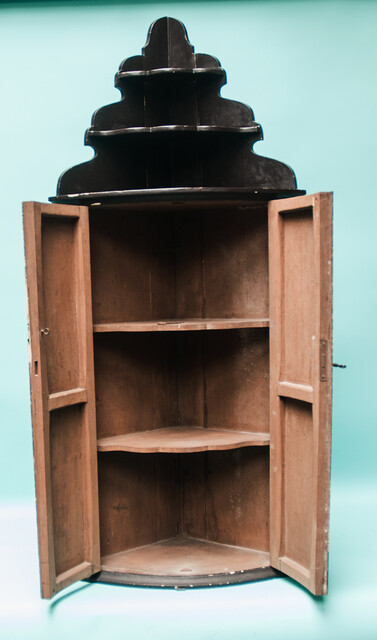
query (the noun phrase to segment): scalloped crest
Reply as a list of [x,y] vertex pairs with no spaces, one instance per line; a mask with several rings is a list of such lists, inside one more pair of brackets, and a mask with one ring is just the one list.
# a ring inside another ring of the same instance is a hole
[[157,191],[166,198],[169,191],[188,193],[242,193],[248,197],[259,196],[279,197],[297,194],[295,175],[289,167],[277,161],[256,155],[252,150],[253,144],[263,138],[261,126],[255,122],[252,110],[247,105],[220,97],[220,89],[226,82],[226,75],[217,59],[206,54],[195,54],[184,25],[175,19],[164,17],[151,24],[142,54],[123,60],[114,81],[122,94],[121,101],[101,108],[93,115],[91,127],[86,132],[85,143],[93,148],[97,154],[92,160],[68,169],[59,179],[56,197],[50,200],[61,202],[90,202],[110,199],[117,201],[130,197],[142,199]]

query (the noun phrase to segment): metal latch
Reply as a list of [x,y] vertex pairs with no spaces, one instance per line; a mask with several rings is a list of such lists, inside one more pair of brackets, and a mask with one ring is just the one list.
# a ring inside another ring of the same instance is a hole
[[326,381],[327,379],[327,351],[328,341],[321,338],[320,343],[320,381]]

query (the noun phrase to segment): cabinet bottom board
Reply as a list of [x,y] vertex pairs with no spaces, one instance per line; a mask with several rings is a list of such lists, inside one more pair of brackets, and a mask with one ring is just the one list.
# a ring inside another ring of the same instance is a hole
[[96,581],[139,586],[172,587],[181,588],[231,584],[273,577],[281,574],[270,567],[270,557],[268,552],[249,549],[192,538],[180,536],[103,557],[101,563],[101,571],[90,579]]

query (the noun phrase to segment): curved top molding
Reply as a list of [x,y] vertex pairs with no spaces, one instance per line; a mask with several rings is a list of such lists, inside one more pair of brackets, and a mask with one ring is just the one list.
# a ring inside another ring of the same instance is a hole
[[168,199],[169,190],[174,193],[181,188],[187,200],[193,192],[196,200],[200,191],[216,190],[220,193],[237,190],[244,194],[250,189],[250,199],[257,199],[259,193],[280,197],[298,194],[295,175],[289,167],[277,161],[256,155],[252,149],[254,143],[263,138],[261,126],[255,122],[252,109],[247,105],[220,97],[220,89],[226,82],[226,75],[217,58],[206,54],[195,53],[183,24],[174,18],[165,17],[154,22],[151,26],[141,55],[131,57],[122,62],[115,77],[115,85],[121,90],[122,100],[101,108],[93,115],[91,127],[86,131],[85,144],[92,146],[97,154],[93,159],[67,170],[59,179],[56,197],[50,199],[57,202],[106,202],[108,198],[127,201],[127,194],[138,192],[148,200],[149,194],[158,191]]
[[190,69],[199,68],[206,68],[213,69],[220,68],[220,64],[217,58],[207,55],[194,53],[194,48],[189,41],[186,28],[183,23],[173,18],[166,17],[155,21],[151,25],[148,32],[146,45],[142,50],[142,55],[129,58],[122,62],[119,69],[120,72],[139,70],[147,71],[157,69],[174,68]]

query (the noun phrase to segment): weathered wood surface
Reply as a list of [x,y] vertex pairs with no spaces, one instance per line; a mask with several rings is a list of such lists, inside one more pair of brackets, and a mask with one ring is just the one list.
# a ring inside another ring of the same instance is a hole
[[206,319],[200,318],[191,318],[187,319],[170,319],[155,321],[149,321],[110,323],[94,324],[93,331],[97,333],[131,332],[184,331],[192,331],[215,330],[247,328],[268,327],[269,323],[268,318],[228,318],[210,318]]
[[269,566],[269,553],[261,551],[241,548],[183,536],[178,536],[149,545],[107,556],[102,558],[102,570],[124,573],[146,574],[160,576],[185,576],[189,578],[200,575],[209,577],[207,582],[211,583],[211,576],[218,574],[231,574],[237,571],[245,571]]
[[321,193],[283,201],[271,202],[269,206],[270,262],[270,387],[271,408],[270,417],[271,442],[271,564],[300,582],[317,596],[327,593],[328,518],[330,470],[332,344],[332,193]]
[[251,446],[264,446],[269,444],[269,435],[262,433],[246,433],[230,431],[219,429],[208,429],[192,426],[180,426],[133,433],[100,439],[97,444],[98,451],[124,451],[140,453],[155,453],[159,452],[172,453],[190,453],[211,450],[225,450]]
[[268,381],[269,361],[268,328],[233,330],[172,332],[94,333],[97,410],[97,431],[99,439],[148,430],[190,425],[217,429],[219,425],[227,431],[269,433],[269,386]]
[[24,221],[26,268],[30,325],[31,357],[30,370],[40,565],[42,597],[49,598],[61,589],[75,581],[92,575],[100,566],[99,543],[97,461],[90,278],[88,212],[86,207],[51,205],[29,202],[24,204]]

